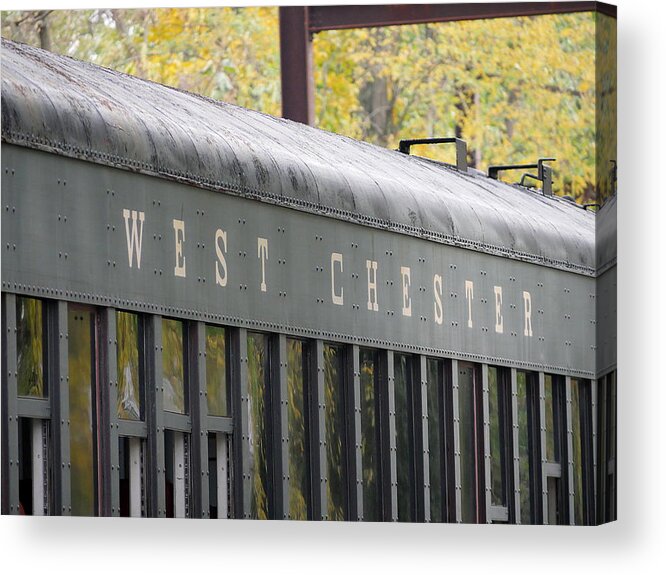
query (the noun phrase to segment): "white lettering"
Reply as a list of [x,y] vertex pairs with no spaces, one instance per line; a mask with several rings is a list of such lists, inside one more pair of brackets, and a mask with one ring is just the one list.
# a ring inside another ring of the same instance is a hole
[[[133,210],[123,209],[123,215],[125,222],[126,237],[127,243],[129,267],[132,268],[133,264],[133,256],[136,250],[137,269],[140,269],[141,261],[141,252],[143,225],[145,218],[145,213]],[[130,216],[132,220],[131,233],[129,226],[129,220]],[[137,216],[140,223],[137,227]]]
[[524,308],[524,322],[525,320],[524,329],[524,336],[529,337],[533,336],[531,320],[531,296],[529,292],[523,290]]
[[407,317],[411,317],[411,299],[409,295],[409,288],[411,284],[411,271],[409,267],[401,267],[402,288],[403,300],[402,314]]
[[435,273],[433,280],[433,289],[435,297],[434,306],[434,316],[435,322],[440,326],[443,322],[443,310],[441,298],[442,292],[442,276]]
[[472,302],[474,298],[474,285],[472,281],[466,280],[465,283],[465,291],[468,304],[468,321],[467,323],[469,328],[473,328],[472,313]]
[[175,244],[176,264],[174,268],[174,275],[178,277],[186,277],[186,259],[183,253],[183,244],[185,240],[185,223],[181,220],[173,219],[173,227],[175,235]]
[[376,261],[366,260],[366,264],[368,277],[368,296],[367,309],[373,311],[378,311],[377,292],[377,267],[378,265]]
[[496,321],[495,328],[496,333],[503,333],[503,317],[501,313],[502,299],[502,286],[494,286],[495,302]]
[[343,258],[342,254],[333,252],[331,255],[331,296],[333,304],[338,305],[344,305],[344,289],[345,288],[341,287],[339,295],[335,293],[335,264],[338,263],[340,268],[341,273],[344,271],[343,266]]
[[[216,254],[218,259],[215,263],[215,268],[216,284],[223,287],[227,285],[227,263],[224,255],[227,250],[227,232],[221,229],[217,229],[215,235],[215,244]],[[220,244],[220,240],[222,240],[222,247]],[[220,265],[222,270],[220,274]]]
[[262,278],[260,288],[262,292],[267,292],[267,285],[265,279],[265,263],[268,258],[268,240],[265,238],[258,238],[258,257],[261,261],[261,268]]

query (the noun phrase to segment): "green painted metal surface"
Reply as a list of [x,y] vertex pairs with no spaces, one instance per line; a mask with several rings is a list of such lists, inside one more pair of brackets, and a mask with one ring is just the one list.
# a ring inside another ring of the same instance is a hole
[[[2,148],[2,291],[69,300],[284,333],[436,355],[441,354],[518,367],[591,376],[595,371],[595,279],[591,276],[492,255],[264,202],[212,191],[3,143]],[[138,260],[138,239],[141,243],[140,268]],[[133,212],[137,228],[132,238]]]

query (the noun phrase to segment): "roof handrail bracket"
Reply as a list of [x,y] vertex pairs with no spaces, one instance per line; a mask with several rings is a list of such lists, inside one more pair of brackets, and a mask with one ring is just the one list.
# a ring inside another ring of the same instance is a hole
[[448,137],[446,138],[427,138],[400,140],[398,151],[405,154],[410,155],[410,146],[415,145],[426,144],[455,143],[456,147],[456,168],[460,171],[467,172],[467,142],[457,137]]
[[545,162],[556,161],[556,158],[539,158],[536,164],[523,164],[493,165],[488,167],[488,177],[497,180],[499,179],[499,172],[511,170],[537,169],[537,174],[535,175],[527,172],[523,174],[520,181],[520,185],[524,185],[525,178],[531,178],[542,182],[542,191],[545,196],[553,196],[552,186],[553,176],[553,169],[549,166],[545,165]]

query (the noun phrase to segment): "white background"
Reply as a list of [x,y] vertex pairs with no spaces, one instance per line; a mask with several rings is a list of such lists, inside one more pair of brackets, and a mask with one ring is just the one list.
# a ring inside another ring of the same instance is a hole
[[[663,103],[666,98],[666,30],[663,3],[644,0],[618,0],[619,269],[618,486],[618,522],[598,528],[380,524],[280,522],[95,519],[0,517],[0,569],[5,574],[20,569],[24,572],[110,573],[139,571],[187,573],[195,570],[286,573],[419,573],[461,572],[552,573],[662,573],[666,572],[665,503],[666,461],[666,400],[663,362],[666,358],[666,288],[661,272],[666,262],[664,251],[666,175],[665,125]],[[186,1],[74,2],[4,1],[2,9],[72,8],[91,7],[182,6]],[[196,6],[214,6],[222,2],[196,0]]]

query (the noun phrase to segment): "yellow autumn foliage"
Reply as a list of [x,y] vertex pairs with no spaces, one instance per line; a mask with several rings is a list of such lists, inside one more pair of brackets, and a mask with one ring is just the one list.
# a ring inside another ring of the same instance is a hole
[[[402,138],[457,135],[468,141],[470,164],[482,170],[495,163],[524,163],[542,156],[556,157],[554,191],[570,194],[583,203],[611,193],[610,161],[615,159],[616,131],[615,19],[591,12],[570,14],[333,31],[315,34],[313,42],[317,127],[394,148]],[[214,8],[16,12],[2,12],[2,36],[47,48],[168,85],[279,116],[281,109],[278,11],[276,7]],[[450,162],[453,152],[446,147],[415,148],[414,152]],[[521,175],[508,173],[506,179],[516,179]]]

